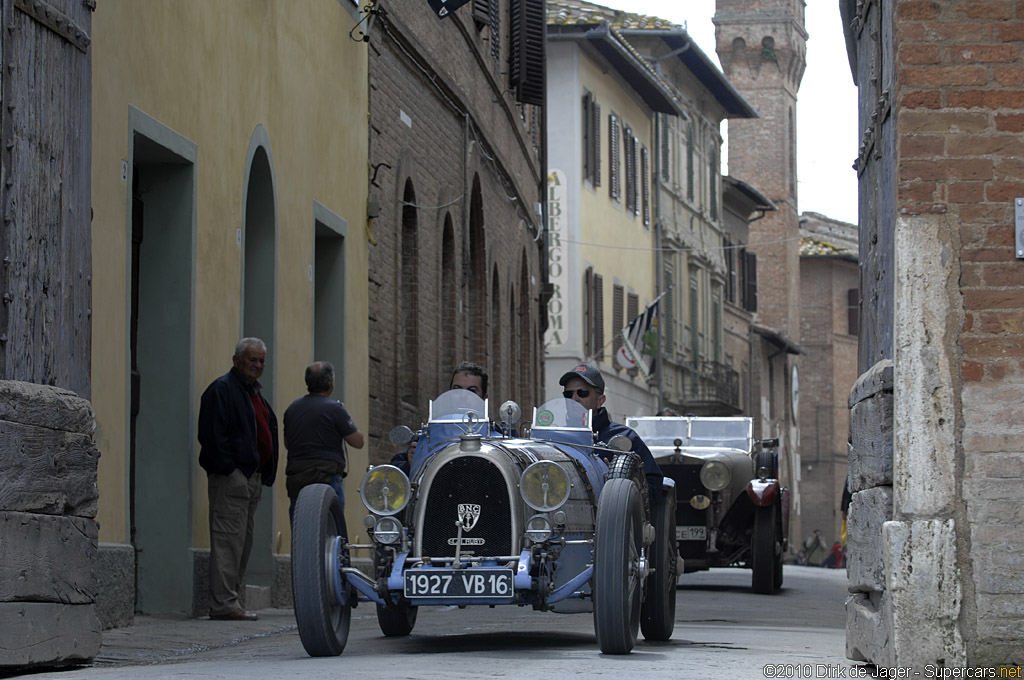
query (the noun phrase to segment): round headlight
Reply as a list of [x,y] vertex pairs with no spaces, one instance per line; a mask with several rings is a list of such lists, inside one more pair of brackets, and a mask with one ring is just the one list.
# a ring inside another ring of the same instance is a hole
[[537,461],[526,468],[522,476],[520,484],[520,490],[523,500],[532,508],[541,512],[547,512],[555,510],[564,504],[570,495],[570,485],[568,476],[564,469],[557,463],[552,461]]
[[379,518],[374,527],[374,539],[378,542],[382,544],[390,545],[398,542],[401,536],[402,526],[400,522],[391,516]]
[[370,469],[364,476],[360,486],[360,495],[367,508],[379,515],[392,515],[401,511],[409,503],[411,486],[408,477],[397,467],[390,465],[382,465]]
[[540,543],[549,539],[552,534],[552,527],[548,518],[542,515],[534,515],[526,522],[526,535],[528,539],[535,543]]
[[700,473],[700,479],[702,484],[711,491],[718,491],[726,487],[729,483],[731,479],[731,473],[727,465],[719,461],[713,460],[705,463],[702,467]]

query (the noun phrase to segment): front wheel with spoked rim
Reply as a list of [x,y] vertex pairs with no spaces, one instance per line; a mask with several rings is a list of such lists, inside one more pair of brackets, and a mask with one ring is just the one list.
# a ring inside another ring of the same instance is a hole
[[625,478],[612,478],[605,483],[598,501],[594,554],[594,576],[592,581],[595,631],[599,648],[605,654],[628,654],[635,645],[639,629],[642,593],[643,523],[640,492],[633,480]]
[[343,652],[349,636],[352,609],[348,585],[341,570],[345,563],[345,522],[341,503],[333,488],[324,484],[315,484],[303,487],[296,501],[292,530],[292,582],[295,616],[302,646],[310,656],[337,656]]

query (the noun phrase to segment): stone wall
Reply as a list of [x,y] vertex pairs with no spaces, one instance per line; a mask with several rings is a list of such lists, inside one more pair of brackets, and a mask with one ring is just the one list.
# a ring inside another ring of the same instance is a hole
[[851,595],[847,602],[847,656],[853,660],[869,661],[880,666],[892,666],[893,654],[890,630],[892,618],[890,596],[886,591],[883,557],[883,524],[892,519],[893,431],[893,364],[885,359],[874,366],[859,378],[850,393],[849,401],[851,412],[850,428],[849,479],[852,501],[848,512],[847,543],[849,588]]
[[0,467],[4,472],[0,492],[0,668],[79,663],[93,659],[101,644],[100,623],[96,615],[98,532],[96,519],[98,453],[93,438],[95,424],[91,403],[64,389],[13,381],[0,381]]

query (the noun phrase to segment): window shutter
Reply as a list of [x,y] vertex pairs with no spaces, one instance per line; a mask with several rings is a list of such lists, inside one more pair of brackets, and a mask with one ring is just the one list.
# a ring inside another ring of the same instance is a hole
[[659,310],[659,316],[663,317],[665,323],[659,322],[664,337],[665,347],[670,358],[675,354],[673,326],[674,322],[674,301],[673,272],[671,268],[667,267],[663,273],[664,299]]
[[668,183],[671,179],[670,167],[671,163],[670,152],[671,148],[670,143],[670,134],[669,117],[664,114],[660,114],[662,119],[660,145],[661,143],[661,181]]
[[609,115],[609,158],[610,166],[609,195],[614,200],[621,200],[619,148],[620,134],[618,118],[614,113]]
[[710,216],[712,220],[718,220],[718,177],[719,173],[718,166],[718,157],[716,148],[713,144],[710,150],[709,186],[710,190]]
[[601,108],[599,103],[592,101],[591,122],[593,133],[591,144],[591,153],[593,157],[593,171],[592,182],[594,187],[599,187],[601,184],[601,164],[600,160],[601,146]]
[[594,333],[593,324],[593,309],[594,305],[593,292],[593,268],[589,267],[585,269],[583,290],[584,296],[583,310],[584,314],[583,323],[584,335],[584,354],[589,356],[592,350]]
[[859,289],[855,288],[853,289],[848,289],[848,333],[855,336],[859,334],[859,305],[860,301],[859,294]]
[[490,36],[491,53],[494,61],[500,61],[501,53],[500,36],[501,38],[500,28],[500,9],[499,0],[490,0],[489,15],[491,29]]
[[627,211],[636,215],[637,209],[636,182],[636,168],[635,153],[636,139],[633,135],[632,130],[629,126],[624,126],[624,146],[623,150],[625,163],[625,203]]
[[640,177],[642,201],[642,210],[643,224],[648,227],[651,222],[650,197],[649,164],[648,151],[645,146],[641,146],[640,155]]
[[596,361],[600,361],[604,359],[604,328],[603,305],[603,276],[594,274],[593,278],[594,284],[594,325],[595,329],[594,338],[594,344],[591,355]]
[[593,136],[592,113],[592,96],[589,92],[585,92],[582,98],[582,123],[583,169],[583,174],[584,178],[593,180]]
[[472,17],[478,28],[490,24],[490,10],[491,4],[490,0],[472,0]]
[[692,202],[694,198],[694,133],[693,122],[688,124],[687,135],[687,198]]
[[732,303],[736,303],[737,273],[735,263],[735,252],[729,237],[723,237],[723,252],[725,257],[726,271],[727,275],[726,280],[726,301]]
[[612,345],[613,355],[613,364],[618,355],[619,351],[623,344],[621,331],[625,325],[623,317],[623,304],[624,290],[622,286],[618,284],[613,284],[613,296],[612,323],[613,341]]
[[521,103],[537,106],[544,106],[544,79],[545,65],[544,61],[545,23],[545,13],[544,0],[510,0],[510,26],[509,69],[510,85],[515,93],[516,100]]
[[745,284],[744,309],[751,312],[757,312],[757,273],[756,254],[745,250],[742,251],[744,259],[744,276]]
[[637,294],[629,292],[627,300],[627,318],[626,323],[630,322],[639,315],[639,299]]

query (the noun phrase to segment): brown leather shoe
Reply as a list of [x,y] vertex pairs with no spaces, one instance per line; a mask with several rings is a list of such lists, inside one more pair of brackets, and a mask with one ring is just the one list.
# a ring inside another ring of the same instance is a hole
[[209,620],[222,620],[245,621],[254,621],[258,620],[258,616],[254,613],[242,610],[233,610],[223,614],[211,615]]

